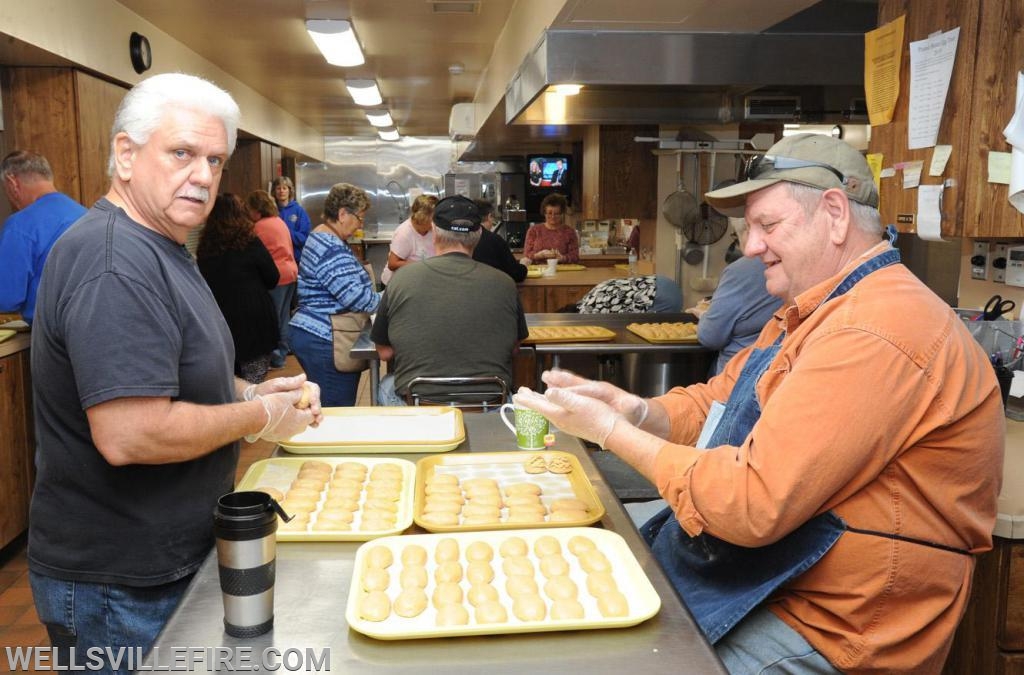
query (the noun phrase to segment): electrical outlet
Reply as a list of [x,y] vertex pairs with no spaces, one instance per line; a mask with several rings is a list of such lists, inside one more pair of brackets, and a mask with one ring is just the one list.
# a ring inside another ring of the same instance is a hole
[[971,278],[977,280],[984,280],[988,278],[988,271],[989,245],[987,242],[975,241],[973,245],[973,252],[970,260],[971,272]]
[[990,276],[992,281],[999,283],[1005,283],[1005,275],[1007,263],[1007,254],[1008,244],[1005,242],[997,242],[992,244],[989,256],[989,265],[991,273]]

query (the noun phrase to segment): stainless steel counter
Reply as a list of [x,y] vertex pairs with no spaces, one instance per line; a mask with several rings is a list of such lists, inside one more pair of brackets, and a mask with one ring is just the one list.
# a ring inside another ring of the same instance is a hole
[[[222,625],[223,615],[215,554],[206,561],[148,657],[147,664],[157,667],[174,664],[173,648],[249,647],[255,655],[270,647],[282,652],[293,649],[330,650],[330,669],[346,673],[382,673],[425,672],[521,675],[525,673],[671,673],[703,675],[726,673],[602,477],[582,444],[576,438],[557,433],[554,449],[572,452],[580,461],[608,512],[598,525],[623,535],[661,597],[662,607],[656,616],[632,628],[396,641],[378,641],[349,630],[344,617],[357,543],[279,543],[277,547],[277,580],[275,590],[275,629],[255,639],[243,640],[227,636]],[[466,414],[467,440],[453,452],[515,450],[514,439],[496,414]],[[214,672],[204,663],[198,663],[198,672]],[[404,455],[406,459],[418,460],[423,455]]]
[[[692,320],[692,315],[671,313],[574,314],[570,313],[530,313],[525,315],[528,326],[593,325],[607,328],[616,334],[613,340],[604,342],[548,343],[533,345],[522,345],[519,356],[528,356],[527,352],[531,350],[536,359],[536,381],[540,383],[540,374],[547,367],[558,367],[560,355],[578,354],[595,356],[633,354],[690,354],[703,357],[708,363],[713,352],[698,343],[651,343],[627,330],[626,325],[635,322],[675,322]],[[372,404],[376,405],[380,373],[379,359],[367,327],[358,338],[350,351],[351,357],[368,359],[370,363],[370,389]],[[701,365],[705,373],[708,367],[702,360]]]

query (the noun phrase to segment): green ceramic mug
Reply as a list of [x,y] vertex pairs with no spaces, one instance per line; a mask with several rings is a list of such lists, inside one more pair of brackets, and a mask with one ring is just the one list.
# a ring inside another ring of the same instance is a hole
[[[530,409],[509,403],[505,403],[501,408],[500,413],[501,417],[506,426],[516,435],[517,446],[521,449],[530,450],[541,450],[545,449],[544,437],[549,433],[549,425],[547,419],[540,413]],[[514,425],[506,416],[506,411],[514,411]]]

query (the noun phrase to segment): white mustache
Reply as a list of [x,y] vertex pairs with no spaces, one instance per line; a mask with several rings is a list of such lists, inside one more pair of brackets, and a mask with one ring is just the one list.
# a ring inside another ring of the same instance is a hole
[[205,188],[195,188],[176,195],[180,198],[184,198],[196,200],[206,203],[209,199],[209,190]]

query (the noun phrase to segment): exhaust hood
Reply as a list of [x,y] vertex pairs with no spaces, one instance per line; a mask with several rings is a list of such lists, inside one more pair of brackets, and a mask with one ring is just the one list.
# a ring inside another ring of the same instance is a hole
[[[848,121],[863,110],[863,33],[702,33],[629,31],[595,31],[548,29],[524,61],[507,88],[504,103],[504,123],[515,125],[552,125],[698,123],[734,123],[749,119],[823,123]],[[549,87],[562,82],[584,85],[578,96],[565,97],[549,92]]]

